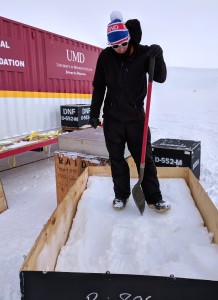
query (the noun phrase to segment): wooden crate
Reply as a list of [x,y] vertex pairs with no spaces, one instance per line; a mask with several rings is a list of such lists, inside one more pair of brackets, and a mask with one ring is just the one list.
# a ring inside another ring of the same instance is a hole
[[86,167],[91,166],[104,166],[110,164],[109,158],[105,158],[88,155],[80,153],[76,153],[63,151],[56,151],[54,155],[55,161],[56,186],[57,197],[57,201],[58,205],[62,201],[69,190],[75,182],[85,169]]
[[[198,299],[216,300],[218,292],[218,281],[186,279],[157,276],[110,274],[94,274],[62,272],[56,272],[55,270],[57,259],[61,249],[65,244],[68,238],[77,209],[78,203],[86,187],[89,176],[111,176],[111,171],[109,166],[105,166],[99,167],[93,166],[85,169],[75,182],[50,218],[38,237],[20,269],[21,293],[29,296],[23,299],[34,300],[37,294],[41,300],[48,299],[52,296],[52,299],[58,299],[57,292],[62,296],[62,300],[69,299],[69,293],[75,299],[92,299],[88,297],[77,297],[74,295],[80,295],[84,289],[87,293],[99,289],[100,293],[114,294],[118,286],[127,287],[131,291],[141,291],[145,289],[151,289],[156,290],[157,283],[160,290],[160,297],[156,297],[157,300],[181,299],[194,300],[196,295]],[[159,178],[183,178],[189,187],[194,201],[200,213],[209,232],[214,233],[214,243],[218,243],[218,211],[192,172],[189,168],[159,167],[157,169]],[[130,157],[128,161],[130,168],[130,176],[133,178],[139,178],[133,161]],[[109,299],[119,299],[113,297]],[[97,297],[93,299],[101,299]]]
[[4,212],[8,208],[5,195],[2,183],[1,184],[1,179],[0,181],[0,213]]
[[[94,166],[85,169],[83,173],[79,176],[62,201],[50,218],[47,223],[26,259],[21,269],[26,270],[48,270],[53,271],[55,268],[56,260],[61,248],[65,243],[72,225],[73,219],[76,213],[77,205],[86,187],[87,181],[89,176],[111,176],[111,171],[109,166],[98,167]],[[209,232],[213,232],[214,236],[214,242],[218,244],[218,211],[217,209],[192,172],[189,168],[157,167],[158,175],[159,178],[183,178],[189,187],[196,205],[202,217]],[[132,160],[128,160],[131,167],[131,172],[130,174],[132,178],[137,178],[138,176],[136,169]],[[43,251],[44,246],[48,248],[47,251]],[[51,254],[48,259],[47,253]],[[57,235],[57,231],[62,234]]]

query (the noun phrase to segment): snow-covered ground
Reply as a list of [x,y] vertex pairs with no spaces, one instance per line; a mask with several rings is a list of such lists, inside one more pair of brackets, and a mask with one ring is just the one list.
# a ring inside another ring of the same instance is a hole
[[[153,88],[150,117],[150,125],[152,136],[152,141],[162,138],[174,138],[201,141],[201,171],[200,182],[217,208],[218,206],[218,164],[216,151],[218,147],[218,108],[217,104],[218,98],[218,70],[196,69],[169,68],[168,81],[164,84],[154,84]],[[0,215],[0,299],[7,300],[20,300],[19,279],[19,269],[24,259],[44,225],[56,207],[56,194],[54,160],[50,159],[9,170],[0,172],[0,177],[4,187],[9,209]],[[108,214],[112,214],[114,219],[121,219],[125,225],[129,217],[136,222],[147,222],[140,215],[136,213],[134,205],[130,202],[126,210],[119,212],[121,217],[117,216],[118,212],[114,211],[108,201]],[[154,222],[168,230],[166,219],[174,217],[173,207],[172,211],[165,215],[150,213],[149,219]],[[120,255],[120,248],[119,239],[113,239],[113,246],[117,251],[113,252],[114,257],[112,263],[115,269],[118,267],[115,262],[119,260],[114,254]],[[211,266],[211,253],[207,253],[203,266]],[[164,273],[164,268],[153,270],[147,265],[146,272],[155,272],[155,274]],[[193,246],[190,264],[196,259],[197,252]],[[210,275],[213,279],[218,278],[217,268],[214,264],[214,272]],[[185,208],[184,213],[187,220],[190,213]],[[195,276],[202,276],[200,270],[195,270]],[[123,240],[126,234],[121,223],[120,233],[124,232]],[[161,253],[166,257],[165,249],[161,246]],[[177,243],[169,243],[172,249]],[[186,260],[183,256],[180,266]],[[107,241],[108,245],[112,243],[111,239]],[[217,253],[217,246],[212,251]],[[128,265],[126,271],[131,271]],[[154,237],[150,234],[150,240]],[[180,269],[177,273],[182,274]],[[198,224],[202,223],[197,219]],[[202,271],[208,274],[206,270]]]
[[214,203],[218,208],[218,158],[217,154],[218,138],[218,74],[218,69],[196,69],[174,68],[168,68],[168,80],[163,84],[154,84],[153,88],[151,109],[150,116],[150,124],[152,132],[152,142],[162,138],[168,138],[183,139],[201,141],[201,172],[200,181],[204,188],[208,193]]

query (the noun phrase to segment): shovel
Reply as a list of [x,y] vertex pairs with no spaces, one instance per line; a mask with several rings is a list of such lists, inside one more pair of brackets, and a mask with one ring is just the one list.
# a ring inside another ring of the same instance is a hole
[[142,190],[141,185],[144,175],[145,162],[146,150],[147,143],[148,125],[150,109],[152,86],[154,72],[155,62],[155,58],[151,58],[150,61],[149,70],[148,89],[147,93],[146,110],[145,118],[144,123],[143,139],[142,144],[141,158],[140,165],[139,179],[138,181],[133,188],[132,191],[133,199],[142,216],[145,208],[145,199],[144,194]]

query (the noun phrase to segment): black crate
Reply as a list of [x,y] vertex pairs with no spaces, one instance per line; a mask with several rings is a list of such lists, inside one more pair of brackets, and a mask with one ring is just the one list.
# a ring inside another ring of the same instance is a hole
[[68,105],[63,105],[60,107],[61,115],[61,124],[62,126],[73,127],[80,127],[86,125],[88,125],[90,117],[90,105],[80,104],[70,104]]
[[199,141],[186,140],[172,139],[160,139],[152,143],[152,148],[153,158],[156,166],[171,167],[175,166],[176,167],[189,167],[195,175],[198,180],[200,176],[200,166],[201,142]]

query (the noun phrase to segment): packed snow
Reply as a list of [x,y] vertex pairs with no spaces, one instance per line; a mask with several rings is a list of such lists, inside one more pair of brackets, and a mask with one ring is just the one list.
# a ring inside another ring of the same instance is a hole
[[[67,243],[62,249],[58,258],[56,271],[81,272],[91,272],[104,273],[109,270],[111,273],[168,276],[172,274],[177,277],[218,280],[218,245],[211,244],[211,236],[203,225],[203,220],[195,206],[188,187],[184,179],[160,179],[161,188],[164,199],[170,202],[173,207],[172,211],[162,214],[158,213],[152,209],[146,208],[142,218],[140,215],[131,196],[124,211],[116,211],[112,209],[113,189],[111,178],[94,176],[89,178],[87,188],[79,202],[78,209]],[[131,179],[132,187],[136,183],[137,179]]]
[[[161,188],[172,204],[172,210],[164,215],[158,214],[150,209],[146,209],[144,215],[140,216],[131,198],[125,210],[118,212],[113,210],[111,205],[113,197],[112,187],[107,195],[105,185],[110,185],[108,179],[102,178],[101,185],[97,186],[102,190],[96,193],[94,178],[89,183],[90,190],[94,188],[94,195],[90,194],[90,205],[87,205],[88,198],[84,192],[84,201],[80,203],[80,213],[86,214],[86,222],[95,225],[99,218],[100,226],[95,226],[95,230],[87,229],[85,222],[80,221],[75,222],[75,230],[80,229],[86,240],[75,246],[84,251],[87,257],[82,265],[82,270],[96,271],[92,258],[93,250],[100,251],[107,245],[107,256],[99,256],[98,267],[105,272],[106,270],[157,275],[175,274],[180,276],[201,278],[205,276],[214,280],[218,280],[218,269],[214,258],[217,254],[217,245],[210,244],[211,236],[202,225],[202,220],[191,204],[190,195],[182,180],[168,183],[161,180]],[[198,69],[168,68],[168,80],[163,84],[154,84],[153,87],[150,116],[150,125],[153,141],[163,138],[187,139],[201,142],[201,171],[200,182],[217,208],[218,206],[218,164],[216,155],[218,146],[218,108],[217,104],[218,96],[218,70]],[[6,196],[9,209],[0,215],[0,299],[7,300],[20,300],[19,270],[23,261],[46,222],[56,207],[56,193],[54,159],[49,159],[1,172],[0,176]],[[180,197],[181,188],[186,192],[187,200],[182,204],[176,199]],[[136,228],[147,238],[138,240],[132,229]],[[145,258],[145,254],[149,254],[150,260],[145,259],[145,265],[140,267],[137,261]],[[179,249],[178,236],[185,242],[186,248]],[[0,170],[4,170],[8,160],[0,160]],[[158,264],[154,267],[151,260],[154,254]],[[140,244],[144,250],[138,253],[135,247]],[[104,205],[96,205],[100,195]],[[134,238],[134,243],[130,244],[130,237]],[[93,210],[97,217],[93,218]],[[161,236],[166,235],[167,241]],[[176,189],[171,188],[175,183]],[[170,253],[174,254],[170,260]],[[133,257],[129,263],[129,256]],[[21,154],[22,157],[29,154]]]

